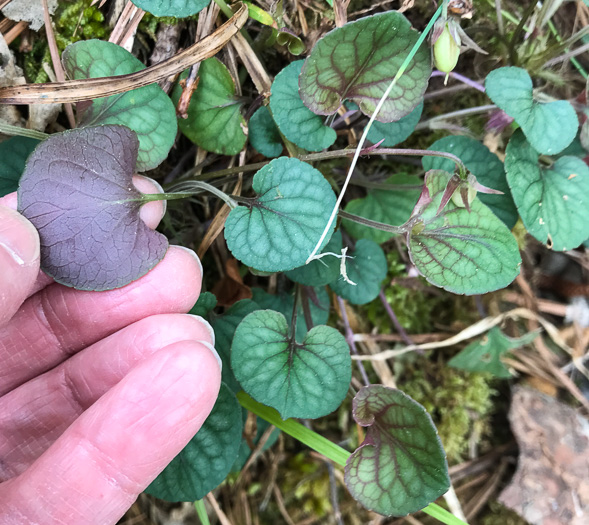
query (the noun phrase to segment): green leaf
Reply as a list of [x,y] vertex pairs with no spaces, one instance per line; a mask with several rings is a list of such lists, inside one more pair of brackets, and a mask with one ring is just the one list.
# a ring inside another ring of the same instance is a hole
[[[191,99],[187,112],[187,118],[178,120],[179,129],[193,142],[205,150],[224,155],[234,155],[240,152],[245,144],[247,136],[247,128],[246,123],[240,111],[241,103],[236,97],[235,85],[232,77],[225,65],[216,58],[211,58],[202,62],[199,69],[199,83]],[[176,104],[179,99],[182,91],[179,85],[175,87],[172,98]],[[185,78],[188,72],[184,72],[181,78]]]
[[198,13],[210,4],[211,0],[132,0],[133,4],[157,17],[170,17],[183,18]]
[[[309,165],[294,158],[281,157],[272,161],[257,172],[254,177],[252,186],[258,197],[245,206],[239,206],[230,212],[225,225],[225,236],[228,247],[235,257],[245,264],[258,270],[267,272],[286,271],[301,266],[311,253],[324,230],[336,201],[335,195],[330,185],[320,172]],[[325,245],[329,240],[329,234],[325,240]]]
[[193,501],[203,498],[206,494],[215,488],[225,479],[237,457],[241,441],[242,431],[242,412],[235,396],[226,385],[222,383],[218,398],[210,414],[199,431],[185,447],[147,488],[146,492],[156,497],[170,502]]
[[[345,206],[345,211],[371,220],[397,226],[404,224],[409,218],[420,194],[420,189],[416,188],[421,185],[418,178],[402,174],[397,174],[387,179],[385,183],[409,187],[407,189],[389,190],[370,190],[366,197],[352,200]],[[375,229],[343,218],[343,225],[350,234],[357,239],[368,239],[381,244],[393,238],[395,234]]]
[[345,338],[336,329],[326,326],[317,326],[310,330],[300,344],[290,340],[287,321],[282,314],[269,310],[261,310],[248,315],[237,328],[232,347],[232,366],[237,379],[247,393],[260,402],[277,409],[284,420],[290,417],[317,418],[326,415],[337,409],[345,397],[351,380],[351,359]]
[[487,372],[499,378],[509,378],[513,376],[500,358],[508,353],[530,343],[539,335],[538,332],[531,332],[520,338],[511,338],[504,335],[498,327],[493,327],[489,332],[487,336],[470,344],[448,362],[448,365],[458,369],[466,370],[472,372]]
[[40,141],[32,138],[16,136],[18,137],[12,137],[0,144],[0,198],[17,190],[19,180],[24,170],[26,161],[28,157],[39,143]]
[[[469,171],[473,173],[479,183],[490,188],[502,191],[505,195],[477,193],[480,201],[484,204],[511,229],[517,221],[518,215],[506,178],[505,170],[503,164],[496,155],[491,152],[487,147],[477,140],[464,136],[449,136],[436,141],[430,146],[429,150],[452,153],[461,159]],[[423,157],[422,162],[424,169],[428,171],[433,169],[442,170],[452,173],[455,171],[455,163],[449,159],[438,157]]]
[[[176,138],[177,128],[174,105],[164,91],[156,83],[138,89],[104,98],[94,99],[89,107],[83,111],[80,127],[86,127],[109,124],[124,125],[135,131],[139,140],[139,150],[136,170],[146,171],[157,167],[167,156]],[[69,45],[62,54],[63,67],[71,79],[81,79],[123,75],[143,70],[145,66],[129,52],[116,44],[99,40],[86,40]]]
[[515,132],[507,146],[505,163],[508,181],[514,200],[526,229],[537,239],[555,250],[562,251],[575,248],[589,237],[589,168],[580,158],[564,156],[560,158],[549,168],[543,168],[538,164],[539,155],[527,141],[521,132]]
[[249,139],[252,146],[261,154],[269,158],[278,157],[282,152],[283,146],[279,131],[267,107],[262,106],[253,114],[249,121]]
[[351,254],[351,258],[346,260],[347,273],[348,277],[356,285],[348,284],[341,275],[335,282],[330,283],[330,287],[336,294],[354,304],[365,304],[371,301],[378,296],[382,282],[386,276],[387,272],[387,262],[383,251],[378,244],[370,240],[364,239],[360,239],[356,244],[355,248]]
[[[261,309],[270,310],[274,310],[284,315],[287,320],[289,328],[291,328],[292,315],[294,304],[294,294],[284,292],[277,294],[270,294],[259,288],[252,288],[253,300],[258,304]],[[324,287],[312,289],[312,293],[316,296],[312,298],[310,296],[308,302],[312,321],[314,326],[326,324],[329,318],[330,304],[330,298]],[[308,330],[301,301],[299,301],[297,311],[297,317],[295,338],[297,342],[301,342],[307,334]]]
[[420,119],[423,111],[423,102],[420,102],[409,114],[397,121],[388,123],[379,122],[375,120],[372,125],[367,136],[368,140],[375,144],[384,139],[380,146],[387,147],[393,147],[407,139],[412,134]]
[[[315,113],[325,115],[335,113],[346,99],[357,103],[364,114],[371,116],[378,102],[388,87],[419,37],[419,33],[412,29],[408,20],[398,12],[391,11],[366,17],[331,31],[318,41],[304,64],[299,82],[301,97],[306,106]],[[389,95],[377,117],[378,121],[387,122],[396,121],[409,114],[422,100],[431,72],[431,59],[429,46],[423,44]]]
[[215,347],[223,363],[222,370],[222,381],[235,393],[242,390],[236,379],[231,368],[231,347],[236,329],[240,322],[249,314],[260,309],[259,305],[253,301],[248,299],[238,301],[234,304],[221,316],[213,319],[211,322],[215,335]]
[[557,101],[546,103],[537,102],[534,98],[532,81],[528,73],[523,69],[515,67],[504,67],[493,70],[487,77],[485,83],[486,92],[493,102],[510,116],[519,124],[531,145],[541,154],[554,155],[565,149],[573,140],[577,133],[579,122],[574,109],[568,101]]
[[[286,272],[287,277],[293,281],[308,286],[324,286],[334,281],[339,276],[340,270],[340,259],[332,255],[327,255],[319,259],[313,259],[310,263]],[[322,253],[332,253],[340,255],[342,247],[342,235],[338,229],[332,236],[329,242],[322,251]]]
[[450,486],[446,457],[436,430],[429,415],[422,406],[400,391],[380,385],[371,385],[360,390],[353,400],[353,416],[357,423],[368,428],[365,440],[347,461],[345,471],[345,484],[353,497],[368,509],[389,516],[404,516],[422,509],[446,492]]
[[200,316],[204,318],[214,309],[217,304],[217,298],[213,293],[209,292],[204,292],[200,294],[200,295],[196,303],[189,312],[191,314]]
[[337,136],[335,130],[324,125],[324,119],[314,113],[305,106],[299,94],[298,81],[304,61],[300,60],[288,65],[277,75],[271,87],[270,106],[274,119],[280,130],[288,140],[300,147],[309,151],[321,151],[334,143]]
[[432,283],[454,293],[471,295],[485,293],[503,288],[512,282],[520,271],[521,260],[516,240],[504,223],[476,198],[470,205],[471,211],[457,206],[450,201],[441,213],[437,213],[443,194],[451,175],[445,171],[433,170],[428,172],[426,180],[432,201],[424,205],[416,207],[414,214],[416,221],[409,232],[408,239],[409,254],[417,269]]

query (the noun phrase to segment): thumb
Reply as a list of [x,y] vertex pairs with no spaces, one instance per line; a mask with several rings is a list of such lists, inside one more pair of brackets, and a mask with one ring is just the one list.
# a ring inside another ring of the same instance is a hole
[[12,209],[0,205],[0,327],[8,322],[26,298],[34,283],[39,273],[40,255],[39,237],[37,231],[29,221]]

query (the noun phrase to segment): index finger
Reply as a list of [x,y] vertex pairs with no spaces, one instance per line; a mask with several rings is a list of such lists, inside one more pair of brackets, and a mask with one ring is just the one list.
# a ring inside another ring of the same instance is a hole
[[49,524],[80,523],[101,525],[116,523],[137,497],[190,440],[200,427],[212,409],[219,391],[221,374],[215,355],[202,343],[183,341],[162,349],[135,368],[73,423],[66,431],[25,473],[0,485],[0,522],[39,523]]

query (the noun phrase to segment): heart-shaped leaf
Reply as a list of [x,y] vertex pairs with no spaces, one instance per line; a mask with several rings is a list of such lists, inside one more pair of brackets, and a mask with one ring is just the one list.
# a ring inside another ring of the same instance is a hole
[[222,316],[214,318],[211,323],[215,334],[215,347],[218,352],[223,364],[222,369],[222,380],[235,394],[242,389],[236,380],[231,367],[231,347],[236,329],[240,322],[249,314],[260,309],[259,305],[253,301],[248,299],[244,299],[237,302],[230,307]]
[[274,119],[280,130],[289,141],[304,149],[311,151],[320,151],[332,145],[335,141],[337,136],[335,130],[324,125],[324,119],[314,113],[305,106],[299,94],[298,81],[304,61],[300,60],[287,65],[276,77],[271,87],[270,106]]
[[225,479],[237,457],[241,441],[242,429],[242,410],[235,396],[226,385],[222,384],[217,400],[211,412],[198,432],[185,447],[147,488],[146,492],[158,498],[172,502],[181,502],[194,501],[202,498],[221,483]]
[[267,107],[262,105],[252,116],[249,121],[249,139],[252,146],[261,154],[269,158],[278,157],[282,152],[283,146],[279,131]]
[[[370,190],[366,197],[352,200],[345,206],[345,211],[368,219],[390,225],[399,226],[405,223],[409,218],[420,195],[421,181],[415,177],[402,174],[396,174],[384,181],[388,184],[400,185],[400,189],[390,190]],[[368,239],[381,244],[393,238],[395,234],[379,230],[345,219],[343,223],[346,230],[357,239]],[[407,185],[407,190],[401,187]]]
[[346,462],[345,483],[353,497],[368,509],[385,515],[403,516],[422,509],[446,492],[450,486],[446,457],[436,430],[429,415],[422,406],[400,391],[380,385],[370,385],[361,389],[353,400],[353,416],[357,423],[368,428],[365,440]]
[[426,175],[426,181],[432,200],[426,204],[417,206],[413,216],[417,219],[408,235],[409,254],[417,269],[432,283],[454,293],[471,295],[485,293],[503,288],[512,282],[519,273],[521,260],[517,243],[510,231],[500,219],[476,198],[470,205],[470,213],[466,208],[458,207],[452,202],[448,202],[442,212],[437,213],[445,190],[451,176],[447,171],[433,170]]
[[[259,288],[252,288],[253,296],[254,301],[258,304],[261,309],[276,311],[284,315],[287,320],[290,330],[294,303],[294,294],[284,292],[277,294],[270,294]],[[323,287],[313,289],[314,298],[308,298],[309,309],[313,326],[326,324],[329,318],[330,304],[330,299],[326,289]],[[301,343],[308,331],[308,330],[301,301],[298,302],[297,309],[297,314],[295,340]]]
[[378,297],[382,281],[386,277],[388,265],[383,251],[377,243],[367,239],[361,239],[356,244],[350,258],[346,260],[347,276],[355,285],[346,282],[342,276],[330,284],[330,288],[338,295],[353,304],[365,304]]
[[[460,158],[470,172],[474,174],[478,182],[490,188],[502,191],[504,195],[478,193],[479,201],[488,206],[511,230],[517,221],[518,215],[506,178],[505,170],[503,164],[496,155],[491,152],[487,147],[477,140],[464,136],[449,136],[434,142],[429,149],[435,151],[441,151],[451,153]],[[439,169],[453,173],[455,169],[455,163],[449,159],[438,157],[423,157],[422,163],[425,170]]]
[[486,92],[493,102],[510,116],[514,118],[521,127],[531,145],[541,154],[554,155],[565,149],[573,140],[577,133],[579,122],[574,109],[568,101],[557,101],[546,103],[537,102],[534,98],[532,81],[528,73],[523,69],[515,67],[504,67],[493,70],[487,77],[485,83]]
[[407,115],[397,121],[387,123],[379,122],[375,120],[372,125],[367,136],[368,140],[375,144],[381,141],[381,146],[388,147],[393,147],[407,139],[412,134],[420,119],[423,111],[423,101]]
[[471,343],[458,354],[448,361],[448,365],[458,369],[466,370],[472,372],[487,372],[499,378],[510,378],[512,375],[506,366],[501,360],[501,357],[514,350],[530,343],[539,335],[538,332],[532,332],[527,334],[520,338],[511,338],[504,335],[498,327],[493,327],[484,338]]
[[39,143],[39,140],[21,136],[16,137],[12,137],[4,142],[0,143],[0,198],[17,190],[19,181],[25,167],[26,160]]
[[506,150],[505,166],[508,180],[516,205],[528,232],[541,242],[546,243],[554,250],[562,251],[575,248],[589,237],[589,167],[579,158],[566,156],[560,158],[549,168],[542,168],[538,162],[539,156],[537,152],[526,140],[521,132],[516,132],[512,137]]
[[[317,42],[303,67],[299,81],[301,97],[306,106],[315,113],[325,115],[335,113],[345,100],[355,101],[366,115],[372,115],[379,101],[420,36],[403,15],[394,10],[360,19],[333,30]],[[389,95],[377,117],[378,121],[387,122],[396,121],[409,114],[422,100],[431,72],[431,60],[429,47],[423,44]]]
[[[334,281],[340,275],[340,259],[332,255],[326,255],[318,259],[313,259],[310,263],[286,272],[287,277],[293,281],[308,286],[324,286]],[[338,229],[332,236],[329,242],[322,251],[324,253],[330,253],[340,255],[342,247],[342,235]]]
[[133,4],[142,9],[158,17],[170,17],[183,18],[198,13],[210,4],[211,0],[132,0]]
[[[335,195],[330,185],[320,172],[308,164],[293,158],[282,157],[272,161],[257,172],[254,176],[252,186],[258,197],[245,206],[239,206],[230,212],[225,225],[225,236],[229,249],[237,259],[259,271],[271,272],[291,270],[304,264],[323,232],[336,201]],[[326,236],[325,243],[329,241],[330,236]]]
[[[174,105],[164,91],[156,83],[124,93],[93,100],[91,105],[83,111],[81,127],[89,127],[110,124],[124,125],[135,131],[139,140],[139,150],[136,169],[141,172],[155,168],[166,158],[175,140],[177,129]],[[71,79],[95,78],[128,74],[143,70],[145,66],[129,52],[116,44],[99,40],[90,40],[74,43],[67,47],[62,55],[63,66]]]
[[39,231],[41,243],[41,268],[58,282],[82,290],[107,290],[124,286],[145,274],[162,259],[169,246],[165,236],[149,228],[138,216],[143,196],[133,185],[132,180],[138,148],[138,141],[135,133],[125,127],[109,125],[92,128],[83,128],[52,135],[38,146],[29,158],[18,189],[18,209]]
[[[240,152],[244,146],[247,138],[247,128],[245,120],[241,114],[241,102],[237,99],[234,81],[225,65],[216,58],[211,58],[202,62],[199,69],[199,84],[191,98],[187,113],[187,118],[178,120],[179,129],[193,142],[205,150],[224,155],[234,155]],[[180,86],[176,86],[172,96],[175,103],[180,99],[181,90]],[[186,78],[186,71],[180,78]]]
[[287,322],[282,314],[269,310],[261,310],[248,315],[237,328],[232,347],[232,366],[237,379],[245,391],[258,401],[278,410],[284,420],[291,417],[317,418],[328,414],[337,409],[345,397],[351,378],[351,359],[345,338],[335,329],[327,326],[317,326],[308,332],[301,344],[291,339]]

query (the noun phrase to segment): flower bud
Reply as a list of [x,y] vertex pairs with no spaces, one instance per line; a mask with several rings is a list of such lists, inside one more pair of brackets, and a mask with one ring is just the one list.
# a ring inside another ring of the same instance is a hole
[[460,53],[460,38],[456,33],[452,34],[447,23],[444,27],[439,37],[436,40],[433,47],[434,62],[438,70],[448,74],[454,69],[457,64]]

